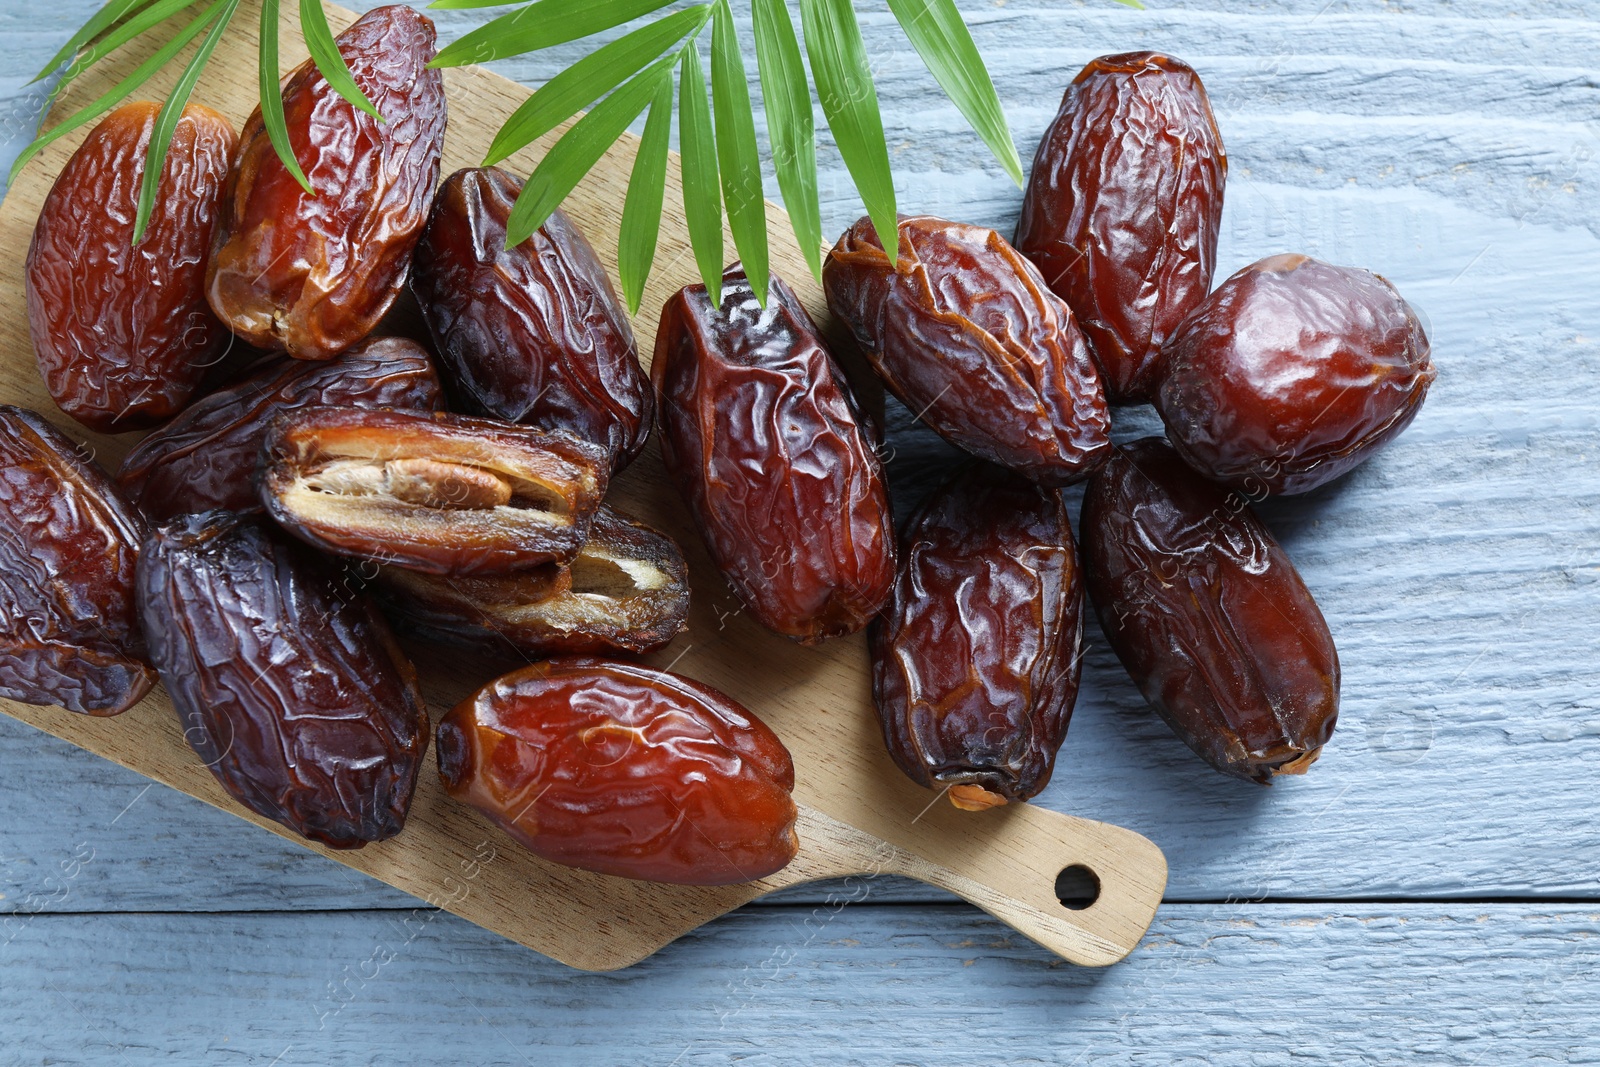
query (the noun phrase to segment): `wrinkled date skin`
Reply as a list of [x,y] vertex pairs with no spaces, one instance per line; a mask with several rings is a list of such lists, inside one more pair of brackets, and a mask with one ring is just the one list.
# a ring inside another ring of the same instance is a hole
[[1017,233],[1016,246],[1036,264],[1051,288],[1069,304],[1101,370],[1109,399],[1120,404],[1150,400],[1159,383],[1161,345],[1209,291],[1215,266],[1227,167],[1224,147],[1201,80],[1188,64],[1155,52],[1137,52],[1098,58],[1085,67],[1066,92],[1058,115],[1039,146]]
[[970,464],[931,496],[904,533],[903,556],[890,605],[872,629],[874,699],[890,755],[912,780],[931,789],[946,789],[958,808],[979,810],[1033,797],[1047,785],[1077,698],[1084,587],[1062,494],[987,464]]
[[765,311],[742,273],[732,270],[725,276],[722,309],[713,308],[703,284],[684,288],[667,303],[662,315],[651,373],[658,395],[663,463],[691,511],[716,564],[753,615],[769,629],[808,644],[860,630],[885,603],[893,581],[895,552],[890,506],[881,468],[843,377],[804,308],[786,284],[774,279]]
[[1277,774],[1304,774],[1330,737],[1337,717],[1340,673],[1336,650],[1324,618],[1290,560],[1242,496],[1196,476],[1162,438],[1147,438],[1121,449],[1090,484],[1083,507],[1083,546],[1089,591],[1108,641],[1146,698],[1180,737],[1221,773],[1266,784]]
[[1401,433],[1416,416],[1436,375],[1426,334],[1416,314],[1387,280],[1364,270],[1339,267],[1297,254],[1264,258],[1227,279],[1188,319],[1167,344],[1167,372],[1156,402],[1173,444],[1196,471],[1253,495],[1304,493],[1348,472]]
[[438,178],[446,120],[446,102],[440,72],[425,67],[435,53],[433,22],[410,8],[398,5],[373,9],[338,37],[339,49],[355,81],[387,121],[381,122],[354,107],[328,85],[310,60],[291,75],[283,90],[285,119],[295,155],[314,192],[308,194],[278,159],[257,109],[244,128],[237,160],[225,193],[207,277],[207,296],[217,315],[241,337],[263,349],[284,350],[301,359],[328,360],[369,335],[403,287],[414,248],[424,226]]
[[639,365],[635,340],[627,317],[598,258],[576,225],[559,209],[527,242],[505,249],[507,220],[523,184],[497,167],[458,170],[442,185],[414,259],[411,285],[435,345],[451,392],[469,412],[553,430],[565,430],[609,448],[614,456],[613,472],[627,465],[643,447],[651,428],[653,399],[648,379]]
[[117,715],[138,702],[154,684],[155,674],[145,661],[145,644],[136,619],[135,580],[138,551],[146,530],[142,519],[101,470],[79,454],[74,444],[37,414],[20,408],[0,405],[0,696],[32,704],[53,705],[97,716]]
[[443,391],[428,353],[414,342],[397,338],[379,338],[362,343],[335,362],[307,362],[271,356],[236,382],[197,401],[172,422],[143,439],[126,457],[116,477],[126,494],[152,521],[214,509],[250,511],[261,507],[255,479],[261,448],[271,422],[284,412],[312,406],[385,407],[424,411],[443,410]]
[[326,551],[442,575],[509,574],[572,560],[582,546],[606,488],[608,455],[600,446],[566,435],[495,421],[441,413],[315,407],[285,414],[275,421],[264,444],[260,494],[270,516],[299,537]]
[[472,805],[543,859],[604,874],[675,884],[725,885],[758,879],[786,867],[797,851],[793,761],[781,741],[765,724],[718,691],[677,675],[634,664],[586,658],[555,659],[501,677],[456,707],[438,725],[438,763],[445,788],[453,798]]
[[393,837],[402,830],[428,741],[429,721],[415,674],[378,614],[359,594],[337,587],[321,560],[259,519],[220,511],[183,517],[151,533],[139,569],[139,602],[150,651],[189,742],[225,789],[249,809],[333,848],[348,849]]
[[642,653],[661,648],[684,630],[689,606],[688,568],[680,549],[668,536],[603,506],[596,515],[587,540],[568,566],[549,565],[523,574],[495,577],[441,577],[395,567],[381,568],[374,591],[400,629],[421,638],[503,651],[509,648],[535,658],[561,654]]
[[1110,454],[1109,413],[1100,378],[1069,308],[1048,287],[1036,268],[994,231],[926,216],[909,216],[899,221],[900,261],[891,265],[868,218],[847,231],[827,257],[823,280],[831,309],[845,322],[889,389],[913,412],[956,446],[1050,486],[1070,484],[1090,474]]
[[154,426],[182,409],[232,338],[204,299],[206,262],[237,137],[226,118],[196,104],[185,107],[173,133],[146,231],[137,248],[132,242],[140,185],[159,104],[137,101],[114,110],[92,132],[67,163],[45,201],[27,255],[25,274],[30,330],[38,364],[48,390],[62,411],[96,432],[117,433]]

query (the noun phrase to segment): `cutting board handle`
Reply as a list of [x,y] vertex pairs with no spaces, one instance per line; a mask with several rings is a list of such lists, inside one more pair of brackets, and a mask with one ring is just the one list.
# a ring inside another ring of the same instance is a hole
[[1167,866],[1160,849],[1141,835],[1113,825],[1067,816],[1024,803],[981,812],[961,812],[941,798],[905,825],[880,824],[874,833],[851,826],[816,809],[803,806],[798,827],[803,846],[794,864],[769,880],[769,889],[830,877],[894,874],[914,878],[957,894],[1069,961],[1088,966],[1105,966],[1124,958],[1138,943],[1151,922],[1166,886]]

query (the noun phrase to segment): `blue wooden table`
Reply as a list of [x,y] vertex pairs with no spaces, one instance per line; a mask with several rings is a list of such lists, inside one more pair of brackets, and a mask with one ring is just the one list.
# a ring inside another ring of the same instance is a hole
[[[1273,252],[1300,251],[1385,273],[1428,317],[1441,376],[1417,424],[1399,443],[1337,485],[1262,508],[1320,600],[1339,644],[1345,674],[1342,724],[1310,776],[1262,790],[1205,769],[1144,707],[1094,630],[1081,700],[1046,806],[1124,824],[1155,839],[1172,863],[1168,901],[1131,959],[1103,972],[1067,966],[977,911],[918,885],[887,880],[815,886],[752,906],[613,976],[577,973],[7,718],[0,729],[0,1063],[482,1064],[1125,1064],[1576,1063],[1600,1059],[1600,448],[1600,2],[1577,0],[1156,0],[1142,13],[1101,0],[964,0],[1026,156],[1072,74],[1094,54],[1153,47],[1183,56],[1206,77],[1231,157],[1221,273]],[[1021,199],[898,37],[881,4],[862,2],[904,206],[1011,228]],[[2,0],[0,8],[0,128],[8,158],[30,137],[44,99],[24,81],[96,6],[96,0]],[[825,229],[836,234],[861,212],[830,148],[822,158]],[[567,48],[501,66],[535,85],[578,53]],[[438,21],[449,40],[482,16],[447,12]],[[925,466],[938,450],[924,438],[900,443]],[[1137,412],[1123,423],[1129,435],[1156,425]]]

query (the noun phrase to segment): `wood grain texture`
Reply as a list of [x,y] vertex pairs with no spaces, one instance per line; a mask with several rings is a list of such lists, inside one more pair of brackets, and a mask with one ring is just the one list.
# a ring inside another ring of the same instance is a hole
[[[776,729],[795,756],[800,854],[785,870],[758,881],[727,887],[666,886],[593,874],[541,860],[487,827],[477,812],[447,799],[436,774],[421,775],[403,835],[346,852],[312,844],[234,801],[190,749],[164,691],[158,689],[128,713],[106,720],[0,700],[5,713],[172,786],[576,967],[603,970],[632,964],[688,930],[774,889],[841,875],[892,872],[937,885],[987,910],[1072,962],[1109,965],[1130,952],[1149,924],[1166,884],[1166,861],[1149,841],[1125,830],[1025,804],[972,816],[904,780],[884,753],[871,707],[868,661],[861,636],[808,650],[767,631],[743,614],[710,561],[652,446],[612,486],[607,500],[671,534],[686,547],[695,598],[687,633],[649,659],[730,694]],[[450,117],[442,167],[445,174],[480,161],[502,123],[528,96],[527,89],[478,67],[445,71]],[[85,434],[48,401],[30,351],[22,271],[0,272],[0,345],[15,357],[0,365],[0,399],[40,411],[82,440]],[[567,199],[566,209],[596,243],[609,270],[636,141],[624,137]],[[44,196],[87,130],[50,144],[9,189],[0,211],[0,247],[20,266]],[[242,125],[256,104],[255,83],[235,76],[253,58],[256,15],[245,6],[237,29],[221,41],[195,96]],[[506,663],[432,648],[418,653],[431,710],[441,714],[504,670]],[[661,264],[645,294],[651,309],[695,277],[674,167],[658,251]],[[71,83],[51,112],[56,121],[103,94],[139,62],[120,54]],[[826,323],[820,289],[793,247],[774,255],[774,270],[793,279],[799,297]],[[1099,889],[1088,906],[1069,910],[1056,897],[1057,874],[1070,865],[1093,870]],[[108,469],[114,469],[130,440],[95,434],[86,440]],[[304,52],[294,20],[283,9],[282,53],[291,63]],[[654,315],[634,322],[642,356],[653,351]],[[525,170],[553,143],[560,131],[508,161]],[[356,16],[334,8],[329,17],[339,29]],[[780,209],[773,207],[773,229],[787,225]]]
[[[31,1036],[60,1062],[121,1062],[108,1038],[123,1033],[132,1062],[169,1048],[192,1060],[234,1058],[247,1063],[342,1062],[453,1056],[485,1062],[656,1063],[766,1062],[1281,1063],[1560,1063],[1592,1061],[1600,1030],[1593,1014],[1593,905],[1275,905],[1260,898],[1600,897],[1600,831],[1594,827],[1594,766],[1600,755],[1600,359],[1600,142],[1592,60],[1600,38],[1600,4],[1583,0],[1160,0],[1138,13],[1104,0],[959,0],[991,67],[1025,158],[1052,115],[1064,83],[1092,55],[1135,48],[1165,48],[1198,65],[1210,86],[1233,163],[1223,235],[1223,270],[1292,248],[1384,271],[1429,316],[1442,377],[1420,420],[1397,446],[1341,484],[1266,511],[1328,613],[1346,665],[1345,712],[1330,749],[1308,778],[1261,791],[1214,777],[1145,710],[1103,648],[1091,653],[1062,768],[1041,804],[1128,825],[1154,838],[1172,862],[1168,900],[1239,903],[1165,906],[1143,948],[1110,972],[1061,968],[981,915],[918,907],[850,906],[808,945],[813,909],[860,892],[852,881],[785,892],[811,909],[749,907],[617,977],[576,976],[444,914],[428,926],[435,977],[405,970],[410,951],[368,987],[389,1006],[362,1014],[366,991],[319,1033],[308,1001],[350,980],[399,916],[306,916],[292,960],[251,956],[262,929],[251,916],[225,915],[161,935],[140,916],[39,915],[34,950],[0,949],[0,1033]],[[0,892],[18,913],[402,906],[403,895],[30,728],[0,719],[0,774],[16,787],[0,790]],[[904,204],[1010,228],[1021,200],[873,3],[862,3]],[[0,134],[14,153],[37,120],[39,99],[16,88],[94,7],[93,0],[0,1]],[[923,434],[896,433],[898,502],[905,507],[948,455]],[[836,234],[862,211],[823,132],[824,230]],[[583,50],[566,46],[495,67],[536,86]],[[870,901],[934,899],[914,884],[875,879]],[[97,850],[63,894],[52,879],[80,843]],[[42,991],[72,973],[84,1013]],[[471,13],[439,13],[447,39],[481,21]],[[240,1024],[220,1032],[187,997]],[[1143,411],[1128,416],[1127,434],[1158,425]]]
[[1164,909],[1139,951],[1118,967],[1097,971],[1063,965],[993,921],[956,906],[906,910],[850,901],[860,888],[845,887],[834,902],[790,909],[756,905],[683,939],[637,967],[610,975],[577,974],[448,915],[429,911],[327,914],[40,916],[0,949],[7,972],[39,977],[8,989],[0,1008],[0,1063],[238,1063],[265,1067],[440,1062],[517,1067],[550,1063],[839,1067],[888,1064],[965,1067],[973,1063],[1277,1067],[1424,1064],[1428,1067],[1592,1063],[1597,1032],[1592,1005],[1600,992],[1600,908],[1485,905],[1446,915],[1426,906],[1175,906]]

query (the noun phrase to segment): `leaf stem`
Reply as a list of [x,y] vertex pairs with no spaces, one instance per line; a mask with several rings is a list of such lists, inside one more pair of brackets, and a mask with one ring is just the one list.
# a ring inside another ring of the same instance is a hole
[[765,308],[769,281],[768,245],[763,182],[748,82],[728,0],[717,0],[712,19],[712,83],[718,162],[728,220],[742,266],[760,305]]
[[302,32],[310,54],[318,69],[329,86],[352,105],[382,122],[387,121],[356,83],[339,49],[326,17],[321,0],[299,0]]
[[153,211],[165,162],[179,122],[195,85],[237,10],[240,0],[218,0],[218,4],[213,5],[209,31],[186,66],[173,90],[158,114],[151,133],[145,165],[141,178],[132,244],[137,247],[142,241]]
[[298,161],[287,129],[279,70],[278,34],[279,30],[279,0],[262,0],[258,65],[259,85],[259,101],[263,124],[277,155],[287,170],[307,194],[313,194],[314,190]]

